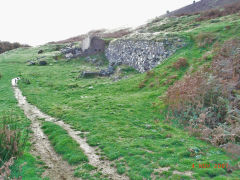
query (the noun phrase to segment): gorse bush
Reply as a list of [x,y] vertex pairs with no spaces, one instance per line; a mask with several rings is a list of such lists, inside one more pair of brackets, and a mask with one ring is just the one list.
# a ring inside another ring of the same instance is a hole
[[169,109],[169,114],[172,120],[177,120],[195,134],[217,146],[223,145],[229,143],[239,143],[240,141],[240,98],[240,58],[239,54],[240,48],[240,40],[229,40],[231,41],[226,41],[222,47],[216,47],[215,50],[213,60],[211,67],[202,67],[199,71],[192,74],[186,74],[183,80],[178,81],[168,89],[166,96],[163,98],[165,103]]

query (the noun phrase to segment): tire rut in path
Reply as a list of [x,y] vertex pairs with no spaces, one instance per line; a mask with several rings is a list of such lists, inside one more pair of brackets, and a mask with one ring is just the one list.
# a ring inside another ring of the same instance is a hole
[[[62,121],[58,121],[58,120],[50,116],[45,114],[38,109],[37,107],[32,105],[27,102],[26,97],[23,96],[21,91],[17,86],[17,81],[21,78],[16,78],[12,80],[12,84],[15,94],[16,99],[18,100],[19,106],[23,109],[25,114],[32,122],[32,126],[36,126],[38,128],[36,128],[40,133],[34,132],[34,137],[39,137],[38,133],[39,134],[45,138],[43,139],[48,141],[49,146],[47,145],[45,149],[42,151],[48,152],[49,150],[47,149],[51,148],[50,152],[54,152],[56,156],[56,154],[49,143],[46,136],[43,134],[39,124],[36,119],[43,119],[46,121],[54,122],[56,124],[60,126],[68,132],[69,136],[73,138],[80,146],[80,147],[84,152],[88,158],[89,160],[89,164],[93,165],[93,166],[97,167],[98,171],[101,171],[104,175],[108,175],[110,179],[119,180],[126,180],[130,179],[127,176],[123,175],[119,175],[114,167],[111,166],[111,162],[107,160],[101,160],[99,155],[97,155],[97,150],[93,147],[89,146],[85,138],[81,138],[79,135],[80,131],[76,131],[72,129],[70,125],[66,124]],[[39,146],[36,144],[41,143],[38,139],[35,146]],[[64,170],[62,171],[60,166],[58,170],[64,172]],[[56,167],[56,171],[58,169],[57,165]],[[68,170],[71,171],[72,172],[71,168]],[[68,169],[69,167],[64,168]],[[41,150],[43,149],[42,147]]]

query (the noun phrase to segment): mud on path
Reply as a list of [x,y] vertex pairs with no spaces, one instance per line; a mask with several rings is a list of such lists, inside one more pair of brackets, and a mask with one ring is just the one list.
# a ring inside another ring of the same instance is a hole
[[69,136],[73,138],[80,146],[80,147],[84,152],[88,158],[90,164],[96,167],[98,171],[101,171],[104,175],[108,175],[109,178],[115,180],[126,180],[130,179],[127,176],[118,174],[116,169],[111,166],[111,162],[106,160],[101,160],[95,148],[88,145],[86,138],[82,138],[78,135],[82,132],[73,130],[69,125],[52,117],[41,112],[37,107],[32,105],[27,102],[26,97],[23,96],[21,91],[17,85],[17,81],[21,78],[14,78],[12,81],[12,85],[14,90],[15,96],[18,101],[19,106],[23,109],[25,114],[32,122],[32,129],[34,133],[33,136],[34,153],[39,156],[46,164],[51,169],[47,169],[45,173],[48,176],[52,179],[74,179],[73,175],[73,168],[66,162],[62,160],[60,156],[56,154],[56,153],[51,146],[46,135],[42,132],[40,124],[37,119],[43,119],[46,121],[54,122],[56,124],[60,126],[68,132]]

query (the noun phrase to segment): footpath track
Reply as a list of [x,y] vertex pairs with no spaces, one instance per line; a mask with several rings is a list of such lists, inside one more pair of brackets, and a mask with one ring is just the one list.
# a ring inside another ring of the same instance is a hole
[[68,132],[69,136],[73,138],[79,145],[79,146],[84,152],[88,158],[90,164],[98,168],[96,169],[111,179],[116,180],[126,180],[130,179],[127,176],[118,174],[116,169],[111,166],[111,162],[107,160],[101,160],[95,148],[90,146],[87,142],[86,138],[81,138],[79,135],[81,132],[72,129],[70,125],[66,124],[62,121],[56,119],[42,112],[35,106],[28,103],[26,97],[23,96],[21,90],[18,88],[17,83],[20,78],[13,78],[12,81],[12,86],[14,90],[15,96],[18,102],[19,107],[23,110],[27,118],[31,120],[32,123],[31,126],[33,133],[32,140],[33,146],[32,153],[36,156],[40,156],[41,160],[45,162],[46,166],[48,167],[42,176],[47,176],[54,180],[69,179],[78,179],[73,177],[74,167],[69,165],[66,161],[62,160],[61,156],[56,153],[50,143],[46,135],[43,133],[39,119],[44,119],[42,120],[53,122],[60,126]]

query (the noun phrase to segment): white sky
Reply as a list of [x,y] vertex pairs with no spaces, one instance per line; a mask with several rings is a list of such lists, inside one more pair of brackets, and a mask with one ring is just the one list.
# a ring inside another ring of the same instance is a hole
[[0,40],[5,41],[25,43],[31,45],[38,45],[52,41],[62,40],[68,38],[85,33],[91,30],[105,28],[110,29],[122,27],[135,27],[143,24],[148,20],[160,15],[164,14],[167,10],[171,11],[192,3],[194,0],[115,0],[0,0]]

